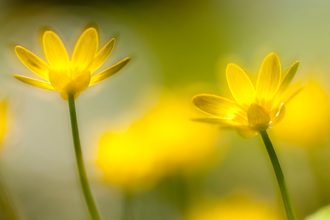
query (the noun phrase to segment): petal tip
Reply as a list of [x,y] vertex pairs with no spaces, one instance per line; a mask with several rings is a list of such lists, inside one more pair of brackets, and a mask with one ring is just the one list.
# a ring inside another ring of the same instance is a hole
[[197,99],[202,95],[200,94],[193,96],[191,100],[194,105],[196,105]]
[[22,46],[18,45],[16,46],[15,47],[15,51],[22,49],[24,49]]
[[56,34],[52,31],[50,30],[48,30],[44,32],[43,37],[45,37],[47,35],[52,34]]
[[226,68],[226,71],[228,74],[229,70],[234,69],[240,69],[242,68],[237,65],[238,64],[231,63],[229,63]]
[[297,61],[292,65],[295,66],[299,67],[300,65],[300,61],[299,60]]
[[84,31],[85,33],[89,32],[93,34],[97,34],[97,30],[93,27],[91,27],[89,28]]
[[269,58],[273,58],[274,59],[279,60],[279,59],[278,55],[274,52],[273,52],[269,54],[268,54],[265,59]]
[[24,49],[22,46],[17,45],[16,47],[15,45],[15,52],[18,57],[20,57],[21,53]]
[[231,67],[236,67],[237,65],[233,63],[229,63],[226,68],[227,69]]

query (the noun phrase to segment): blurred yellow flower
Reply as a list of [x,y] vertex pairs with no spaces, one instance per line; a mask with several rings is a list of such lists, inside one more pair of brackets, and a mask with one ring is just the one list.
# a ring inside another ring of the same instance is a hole
[[48,63],[48,64],[26,49],[20,46],[16,46],[15,50],[18,57],[30,70],[43,79],[43,81],[19,75],[14,75],[14,77],[23,82],[33,86],[48,90],[54,90],[58,91],[63,99],[68,100],[68,93],[72,94],[76,97],[88,87],[97,83],[111,76],[117,72],[127,64],[130,58],[125,59],[93,76],[91,75],[103,64],[110,54],[114,46],[115,39],[110,40],[98,53],[98,36],[97,31],[93,28],[87,28],[80,37],[75,47],[71,61],[60,38],[53,31],[46,31],[43,35],[43,47]]
[[281,66],[279,58],[275,53],[271,53],[264,59],[259,72],[255,89],[246,73],[238,66],[234,64],[228,64],[226,71],[227,81],[230,89],[235,101],[214,95],[204,94],[198,95],[193,98],[193,103],[202,111],[215,117],[214,119],[223,126],[228,127],[235,128],[242,137],[249,138],[255,136],[259,132],[275,125],[283,118],[285,111],[284,106],[290,99],[300,91],[302,87],[292,92],[287,92],[290,84],[299,66],[300,62],[295,62],[287,71],[281,80]]
[[6,132],[7,124],[8,120],[7,115],[7,101],[8,100],[4,99],[0,101],[0,141],[1,143]]
[[286,112],[287,117],[275,128],[273,130],[274,133],[279,140],[295,143],[307,147],[323,146],[327,143],[326,139],[330,134],[330,120],[329,97],[320,84],[314,81],[309,81],[302,92],[293,100],[289,102]]
[[244,196],[234,196],[215,202],[205,202],[192,210],[189,215],[188,220],[280,220],[278,213],[270,208],[265,204],[256,202]]
[[142,119],[131,126],[125,134],[115,134],[109,133],[104,135],[100,142],[97,163],[104,173],[105,180],[109,182],[117,185],[127,190],[138,190],[150,187],[156,183],[159,179],[168,174],[175,172],[187,172],[192,171],[209,161],[211,156],[215,156],[215,143],[216,131],[207,125],[192,122],[190,119],[194,115],[193,110],[183,104],[182,101],[172,98],[166,98],[156,107]]

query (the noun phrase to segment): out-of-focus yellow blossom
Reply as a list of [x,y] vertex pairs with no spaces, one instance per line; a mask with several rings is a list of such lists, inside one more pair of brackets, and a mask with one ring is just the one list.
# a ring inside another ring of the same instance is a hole
[[190,120],[194,115],[193,110],[186,106],[178,100],[173,98],[168,98],[163,101],[142,119],[131,126],[125,134],[115,134],[109,133],[104,135],[101,140],[98,155],[98,165],[103,170],[105,179],[110,182],[128,190],[137,190],[147,188],[153,185],[162,177],[170,173],[182,171],[187,172],[199,167],[209,161],[210,156],[213,156],[215,152],[214,145],[215,143],[216,131],[208,125],[193,122]]
[[242,196],[234,196],[223,200],[215,202],[204,202],[192,210],[189,215],[187,219],[190,220],[279,220],[281,219],[276,211],[273,210],[265,204],[253,201],[246,197]]
[[1,143],[6,132],[7,124],[8,121],[7,116],[7,101],[8,100],[4,99],[0,101],[0,143]]
[[279,140],[296,143],[302,146],[311,146],[315,147],[315,144],[322,144],[319,142],[324,142],[330,133],[330,120],[329,101],[329,97],[320,85],[316,82],[310,81],[305,87],[303,91],[293,100],[288,104],[288,108],[286,112],[287,117],[283,120],[281,124],[274,128],[273,131]]
[[19,75],[14,75],[14,77],[23,82],[33,86],[48,90],[54,90],[58,91],[63,99],[68,100],[68,93],[72,94],[76,97],[88,87],[97,83],[111,76],[117,72],[127,64],[130,59],[129,57],[108,68],[95,75],[92,75],[106,60],[114,47],[115,39],[110,40],[101,50],[97,52],[98,48],[98,35],[95,28],[87,28],[80,37],[74,49],[71,61],[61,39],[52,31],[46,31],[43,35],[43,47],[48,63],[48,64],[28,50],[20,46],[16,46],[15,50],[18,57],[30,70],[43,79],[42,81]]
[[300,62],[295,62],[287,71],[281,80],[281,66],[279,58],[275,53],[271,53],[264,59],[259,72],[255,89],[247,74],[238,66],[234,64],[228,64],[226,71],[227,81],[235,102],[225,98],[214,95],[204,94],[198,95],[193,98],[193,102],[200,110],[213,116],[225,127],[229,127],[236,128],[239,134],[246,138],[254,137],[260,131],[268,129],[278,123],[284,116],[285,111],[284,106],[290,99],[300,91],[300,88],[292,93],[287,93],[290,84],[299,66]]

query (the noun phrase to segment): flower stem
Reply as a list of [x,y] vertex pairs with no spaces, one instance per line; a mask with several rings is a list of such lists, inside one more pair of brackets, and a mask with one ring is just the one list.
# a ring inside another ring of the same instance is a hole
[[294,211],[289,194],[286,184],[285,180],[280,164],[276,155],[276,153],[270,140],[266,130],[262,131],[260,131],[260,132],[268,153],[274,169],[281,193],[288,219],[291,220],[296,220],[296,217]]
[[80,142],[78,127],[76,113],[74,95],[68,93],[68,99],[70,114],[72,131],[74,146],[76,159],[79,175],[81,185],[85,200],[92,220],[99,220],[101,219],[99,215],[95,204],[91,193],[86,173],[83,159],[81,147]]
[[14,206],[14,202],[6,185],[0,172],[0,219],[17,220],[19,219],[19,215],[18,215],[16,207]]
[[124,194],[123,205],[122,218],[120,219],[125,220],[133,220],[134,218],[134,213],[132,201],[133,200],[131,192],[125,191]]

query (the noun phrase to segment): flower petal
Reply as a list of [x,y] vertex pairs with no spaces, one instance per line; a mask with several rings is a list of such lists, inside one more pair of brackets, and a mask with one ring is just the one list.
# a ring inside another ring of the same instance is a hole
[[24,65],[37,75],[48,81],[48,77],[49,67],[45,62],[31,52],[24,48],[20,46],[16,46],[15,49],[17,55]]
[[93,76],[92,76],[91,80],[90,85],[93,85],[99,82],[104,80],[109,77],[113,75],[123,68],[130,60],[130,58],[125,58],[125,59],[112,66],[105,70]]
[[115,39],[113,38],[96,54],[92,65],[90,68],[91,73],[95,72],[106,60],[112,51],[115,44]]
[[232,94],[237,102],[242,105],[249,105],[255,101],[255,90],[249,78],[243,70],[238,66],[234,64],[228,64],[226,71],[227,81],[230,88]]
[[302,91],[307,84],[307,82],[301,85],[301,83],[296,83],[298,84],[293,85],[291,89],[287,91],[282,100],[281,103],[287,104],[292,98]]
[[72,62],[73,66],[78,68],[80,71],[85,70],[85,69],[90,67],[95,56],[98,46],[98,37],[97,32],[94,28],[90,28],[83,32],[76,45],[73,53]]
[[271,125],[269,126],[273,126],[280,122],[284,117],[285,113],[285,107],[283,102],[279,107],[274,109],[270,112],[270,116],[271,120],[269,124]]
[[69,58],[66,50],[61,40],[60,39],[54,32],[50,31],[46,31],[43,36],[43,45],[46,57],[51,67],[58,69],[63,69],[68,68],[69,62]]
[[278,57],[275,53],[270,53],[264,60],[262,64],[259,72],[256,86],[257,98],[261,103],[265,102],[265,103],[272,99],[278,88],[281,76],[281,66],[280,61]]
[[210,124],[214,124],[218,125],[222,128],[232,128],[236,125],[231,120],[218,118],[195,118],[190,120],[193,120],[191,121],[206,123]]
[[297,61],[288,69],[283,79],[277,92],[274,98],[274,105],[277,105],[279,102],[283,97],[283,96],[287,90],[299,67],[300,63],[301,62]]
[[239,111],[240,111],[240,109],[236,103],[232,101],[222,97],[214,95],[206,94],[201,94],[194,97],[193,97],[192,101],[196,106],[198,108],[202,111],[208,114],[219,117],[220,118],[227,119],[231,119],[235,117],[235,113]]
[[17,75],[13,75],[15,78],[27,84],[37,87],[48,90],[54,90],[54,89],[49,83],[38,80],[23,76]]
[[236,127],[236,129],[239,135],[243,137],[244,138],[251,138],[257,135],[259,133],[256,131],[251,129],[247,126],[242,126],[244,125]]

